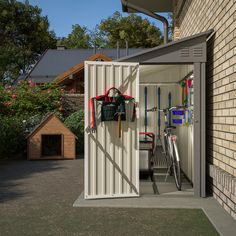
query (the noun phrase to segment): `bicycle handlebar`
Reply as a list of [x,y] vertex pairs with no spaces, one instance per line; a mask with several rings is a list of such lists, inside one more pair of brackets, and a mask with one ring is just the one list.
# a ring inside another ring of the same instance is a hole
[[153,108],[145,110],[148,112],[152,112],[157,111],[164,112],[171,111],[175,109],[185,109],[188,107],[183,105],[177,105],[179,106],[175,106],[168,108],[162,109],[158,109],[157,107],[153,107]]

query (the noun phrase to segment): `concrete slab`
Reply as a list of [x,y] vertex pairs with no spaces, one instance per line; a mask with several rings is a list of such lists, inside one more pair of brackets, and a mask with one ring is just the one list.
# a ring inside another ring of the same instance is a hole
[[191,195],[185,197],[181,196],[181,197],[169,195],[145,195],[145,194],[138,198],[128,198],[110,199],[88,200],[84,200],[84,194],[82,193],[74,203],[73,206],[76,207],[101,207],[132,208],[181,208],[198,209],[202,209],[220,234],[224,236],[235,236],[236,228],[236,223],[234,219],[219,205],[213,197],[203,198],[198,198]]

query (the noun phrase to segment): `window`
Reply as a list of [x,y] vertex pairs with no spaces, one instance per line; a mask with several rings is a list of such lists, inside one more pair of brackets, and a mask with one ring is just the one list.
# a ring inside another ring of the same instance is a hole
[[62,135],[42,135],[42,157],[49,156],[61,156],[62,154]]

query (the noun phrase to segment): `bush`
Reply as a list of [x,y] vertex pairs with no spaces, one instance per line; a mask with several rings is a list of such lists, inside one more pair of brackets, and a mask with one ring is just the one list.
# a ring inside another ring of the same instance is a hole
[[50,83],[38,86],[30,81],[24,81],[14,86],[10,85],[5,85],[0,83],[0,158],[7,158],[13,156],[13,155],[22,156],[26,148],[26,135],[38,124],[39,124],[44,115],[49,112],[55,112],[60,118],[63,111],[62,104],[63,100],[62,96],[64,91],[58,87],[54,83],[50,84]]
[[66,118],[64,123],[78,138],[77,142],[76,143],[76,150],[78,154],[82,154],[84,151],[84,112],[85,111],[81,110],[77,112],[75,112],[73,113]]
[[0,114],[4,116],[22,116],[22,114],[29,117],[38,114],[44,114],[48,112],[63,111],[62,104],[62,99],[63,101],[62,95],[63,91],[53,83],[48,83],[43,85],[37,86],[33,82],[29,81],[23,81],[15,86],[7,85],[0,84]]
[[22,156],[26,147],[26,142],[24,134],[24,126],[22,118],[12,117],[0,117],[0,133],[1,135],[0,140],[1,138],[0,145],[0,157],[3,158],[8,158],[14,155],[15,154]]

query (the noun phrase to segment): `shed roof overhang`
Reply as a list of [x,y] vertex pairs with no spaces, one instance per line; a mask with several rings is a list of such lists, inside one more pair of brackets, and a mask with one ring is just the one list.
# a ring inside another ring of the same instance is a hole
[[176,41],[173,41],[167,44],[155,47],[154,48],[145,50],[140,53],[134,54],[131,56],[121,58],[116,61],[125,62],[138,62],[141,64],[190,64],[198,62],[207,62],[207,40],[209,36],[213,33],[213,30],[208,30],[208,31],[196,34],[192,36],[186,37]]
[[[154,12],[172,12],[173,10],[173,0],[125,0],[130,3],[131,3],[148,10]],[[125,12],[134,13],[137,12],[132,9],[130,9],[122,4],[122,10]]]

